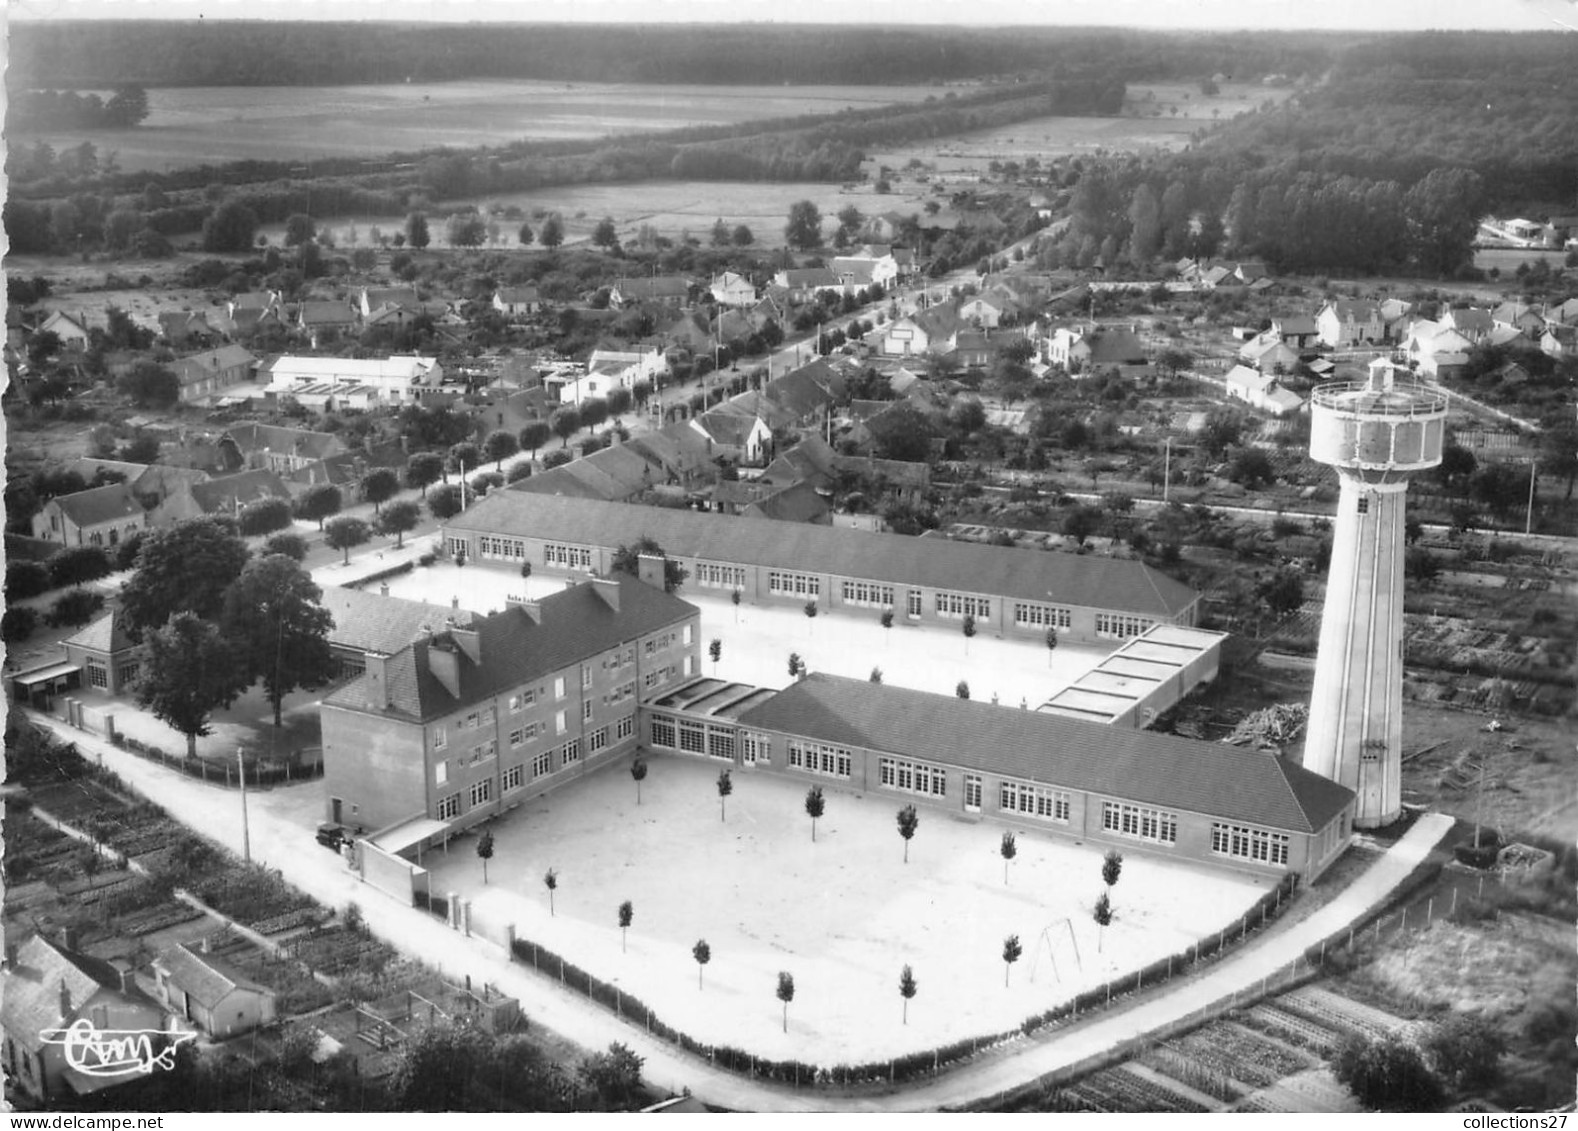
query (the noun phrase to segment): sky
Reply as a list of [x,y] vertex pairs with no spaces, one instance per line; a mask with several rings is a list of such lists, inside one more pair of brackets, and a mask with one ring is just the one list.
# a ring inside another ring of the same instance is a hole
[[1491,29],[1512,31],[1546,29],[1558,33],[1578,27],[1578,0],[1266,0],[1103,0],[1099,3],[1064,0],[973,0],[965,6],[954,0],[867,0],[859,5],[840,0],[668,0],[536,0],[528,5],[516,0],[386,0],[369,6],[324,4],[319,0],[8,0],[10,20],[111,19],[355,19],[359,17],[388,21],[492,22],[520,21],[528,12],[533,22],[683,22],[724,23],[763,21],[806,23],[1032,25],[1070,26],[1089,25],[1190,29],[1244,28],[1356,30]]

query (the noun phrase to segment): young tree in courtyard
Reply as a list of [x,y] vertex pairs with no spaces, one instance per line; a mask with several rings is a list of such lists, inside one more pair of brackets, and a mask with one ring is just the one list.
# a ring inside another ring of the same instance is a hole
[[883,672],[880,666],[874,666],[871,670],[869,677],[869,682],[876,684],[883,684]]
[[909,843],[916,831],[919,821],[918,815],[914,805],[906,805],[897,812],[897,824],[898,830],[904,842],[904,861],[907,865]]
[[890,608],[886,608],[880,615],[879,622],[884,630],[890,630],[894,622],[894,611]]
[[907,1008],[910,1001],[916,995],[918,984],[913,974],[911,966],[905,964],[902,969],[899,984],[899,991],[903,1000],[903,1024],[907,1025]]
[[490,433],[484,441],[483,452],[486,457],[495,461],[495,470],[502,470],[502,460],[516,454],[519,450],[519,442],[515,433],[501,429]]
[[373,470],[363,479],[362,486],[363,498],[375,504],[375,515],[380,513],[381,505],[393,497],[400,488],[399,476],[390,468],[378,468]]
[[731,591],[731,602],[734,608],[734,615],[735,623],[738,624],[739,608],[743,596],[738,588]]
[[550,899],[550,914],[552,918],[555,914],[554,897],[558,884],[558,874],[551,866],[546,872],[543,879],[545,886],[548,891]]
[[440,480],[444,473],[444,457],[437,452],[420,452],[412,455],[407,462],[405,480],[407,486],[419,488],[422,496],[425,500],[428,486]]
[[328,641],[334,618],[321,604],[322,592],[305,570],[284,555],[271,555],[250,562],[227,591],[221,624],[241,676],[249,683],[261,679],[266,699],[273,707],[275,727],[282,726],[282,699],[295,688],[315,689],[330,682],[337,668]]
[[[802,610],[810,623],[817,617],[819,611],[817,602],[814,598],[806,601]],[[814,626],[808,622],[808,631]]]
[[641,783],[647,775],[648,767],[644,759],[637,755],[633,761],[630,768],[631,775],[636,784],[639,806],[641,803]]
[[971,696],[970,688],[967,681],[961,680],[956,684],[956,696],[963,700],[969,700]]
[[787,972],[779,972],[777,982],[776,996],[783,1004],[783,1031],[787,1033],[787,1010],[795,995],[795,986],[793,976]]
[[1117,883],[1121,873],[1123,861],[1123,855],[1115,850],[1109,850],[1104,856],[1102,868],[1102,879],[1109,889]]
[[1052,660],[1052,656],[1058,645],[1058,634],[1055,626],[1049,626],[1045,635],[1045,642],[1049,658],[1049,669],[1051,666]]
[[732,780],[729,770],[721,770],[716,784],[720,802],[720,820],[726,820],[726,799],[732,792]]
[[1102,949],[1102,944],[1104,937],[1104,928],[1109,925],[1113,917],[1111,907],[1110,899],[1107,891],[1102,891],[1099,896],[1093,908],[1093,917],[1101,929],[1098,935],[1098,954]]
[[825,802],[822,788],[818,786],[812,786],[807,792],[804,803],[805,812],[811,817],[813,840],[814,844],[816,840],[816,821],[822,817],[825,809]]
[[375,524],[377,533],[383,536],[394,535],[397,540],[397,548],[403,548],[403,534],[414,529],[420,520],[420,509],[417,503],[411,500],[400,500],[390,504],[388,509],[379,516]]
[[618,923],[622,933],[622,951],[626,951],[626,943],[627,931],[633,920],[633,903],[627,899],[618,906]]
[[487,868],[488,862],[494,854],[494,836],[491,830],[485,830],[479,838],[476,847],[476,852],[483,865],[484,883],[488,883],[488,873]]
[[973,614],[966,614],[962,623],[962,633],[965,639],[965,648],[967,656],[969,651],[969,641],[976,633],[976,623]]
[[325,519],[339,513],[342,505],[342,497],[338,488],[328,483],[311,488],[298,498],[295,507],[296,518],[317,522],[320,531],[324,530]]
[[363,519],[347,516],[332,519],[325,528],[325,542],[331,549],[341,549],[344,554],[344,564],[349,565],[349,550],[370,540],[371,532],[369,526]]
[[720,638],[713,638],[709,644],[709,655],[716,672],[717,666],[721,659],[722,647],[722,642]]
[[1008,883],[1009,877],[1009,864],[1015,857],[1017,853],[1016,835],[1010,831],[1005,831],[1000,842],[1000,853],[1005,863],[1005,887]]
[[1022,947],[1017,935],[1008,935],[1003,942],[1002,957],[1005,964],[1005,988],[1008,987],[1012,966],[1022,954]]
[[798,653],[790,652],[788,660],[788,672],[791,678],[797,677],[802,669],[802,660]]
[[187,737],[187,758],[196,757],[195,738],[211,734],[209,719],[214,710],[230,705],[245,686],[245,678],[232,660],[232,646],[217,625],[190,613],[179,613],[171,617],[163,628],[148,632],[144,645],[141,677],[135,686],[138,704],[151,709],[156,717]]
[[693,957],[698,965],[698,990],[703,989],[703,975],[705,965],[710,962],[711,954],[710,946],[705,939],[699,939],[692,949]]

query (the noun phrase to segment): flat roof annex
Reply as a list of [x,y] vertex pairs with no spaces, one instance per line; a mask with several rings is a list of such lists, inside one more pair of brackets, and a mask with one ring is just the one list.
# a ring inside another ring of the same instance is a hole
[[470,532],[539,538],[547,541],[616,548],[650,536],[672,557],[777,568],[1039,602],[1166,617],[1182,614],[1199,596],[1193,589],[1138,561],[873,533],[850,529],[507,491],[493,493],[446,525],[445,534]]

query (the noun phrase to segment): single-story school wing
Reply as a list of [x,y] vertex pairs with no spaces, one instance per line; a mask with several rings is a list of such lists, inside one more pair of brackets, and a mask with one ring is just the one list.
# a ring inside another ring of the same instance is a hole
[[758,689],[703,679],[643,705],[647,747],[727,760],[737,765],[907,803],[923,804],[968,818],[976,815],[1071,837],[1216,866],[1265,874],[1292,871],[1311,881],[1339,856],[1351,838],[1354,793],[1281,757],[1231,746],[970,701],[815,673],[766,699]]
[[740,592],[743,600],[801,605],[816,600],[822,612],[874,616],[885,608],[912,622],[957,621],[973,615],[980,632],[1041,638],[1050,627],[1072,640],[1127,639],[1157,624],[1194,625],[1200,594],[1140,561],[867,532],[857,530],[506,490],[494,492],[443,527],[443,548],[476,564],[608,575],[617,549],[649,537],[690,572],[686,588]]

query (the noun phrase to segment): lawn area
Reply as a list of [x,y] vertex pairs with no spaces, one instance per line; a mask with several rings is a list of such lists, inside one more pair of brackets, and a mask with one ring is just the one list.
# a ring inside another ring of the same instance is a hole
[[[997,638],[994,625],[979,622],[976,636],[966,642],[959,625],[908,625],[900,613],[891,629],[882,629],[877,608],[808,617],[794,605],[733,605],[724,591],[697,589],[687,584],[677,594],[701,609],[702,674],[778,689],[789,683],[788,655],[796,651],[813,671],[866,680],[877,667],[888,684],[953,696],[961,679],[968,683],[973,698],[1018,708],[1022,700],[1032,709],[1091,669],[1117,646],[1062,643],[1050,654],[1036,638]],[[564,587],[566,578],[539,574],[523,580],[513,570],[471,565],[460,567],[444,562],[389,579],[390,595],[448,605],[458,600],[460,607],[483,613],[505,607],[507,595],[541,598]],[[706,648],[711,639],[722,640],[722,656],[715,673]]]
[[[1005,885],[999,825],[923,809],[907,865],[894,820],[902,795],[845,793],[826,781],[826,807],[814,844],[802,800],[810,782],[738,770],[723,820],[715,786],[719,766],[708,760],[652,755],[640,802],[625,765],[612,766],[522,807],[492,826],[496,841],[487,885],[470,835],[425,858],[435,893],[456,892],[473,900],[473,929],[500,942],[507,926],[637,996],[668,1022],[703,1041],[829,1065],[873,1060],[1007,1028],[1085,989],[1182,949],[1222,927],[1259,897],[1267,882],[1129,854],[1113,897],[1115,921],[1101,933],[1089,911],[1101,889],[1101,850],[1047,834],[1021,832]],[[785,1035],[775,990],[778,971],[790,971],[797,987]],[[919,988],[904,1026],[897,981],[902,965],[912,965]],[[1017,933],[1025,949],[1004,987],[1003,939]],[[705,937],[713,955],[700,989],[691,947]],[[633,902],[633,922],[623,949],[616,910],[625,899]],[[549,867],[559,873],[554,916],[542,878]]]

